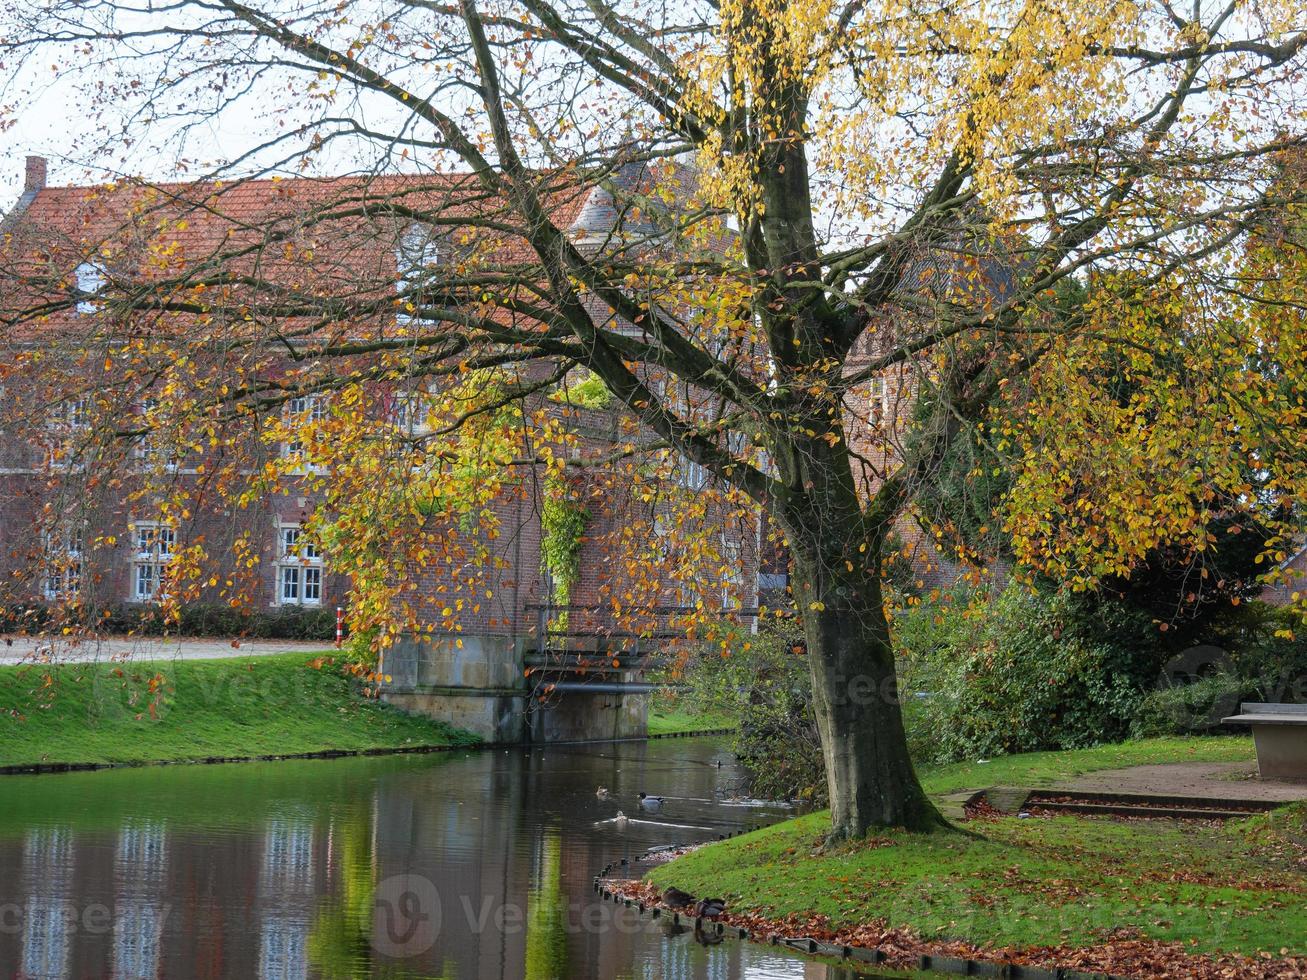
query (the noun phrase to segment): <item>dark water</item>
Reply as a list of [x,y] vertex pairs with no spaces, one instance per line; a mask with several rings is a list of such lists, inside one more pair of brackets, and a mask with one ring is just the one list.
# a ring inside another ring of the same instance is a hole
[[[608,862],[663,844],[700,840],[786,814],[776,808],[727,806],[718,798],[736,779],[729,755],[714,740],[670,740],[519,751],[195,767],[168,767],[32,777],[0,777],[0,977],[483,978],[828,978],[850,976],[844,969],[733,941],[709,949],[597,900],[591,879]],[[661,815],[642,814],[635,797],[641,789],[670,797]],[[609,822],[619,808],[640,819],[623,829]],[[595,798],[599,784],[613,790],[611,802]]]

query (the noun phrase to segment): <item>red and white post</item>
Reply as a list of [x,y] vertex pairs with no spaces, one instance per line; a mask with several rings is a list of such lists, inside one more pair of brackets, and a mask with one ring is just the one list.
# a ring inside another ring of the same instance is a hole
[[335,646],[338,650],[342,647],[343,639],[343,607],[336,607],[336,621]]

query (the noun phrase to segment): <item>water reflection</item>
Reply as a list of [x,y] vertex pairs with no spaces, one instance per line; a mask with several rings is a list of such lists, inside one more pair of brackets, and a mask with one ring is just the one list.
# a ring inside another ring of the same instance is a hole
[[162,930],[168,911],[164,887],[164,871],[167,855],[165,829],[159,822],[138,823],[126,822],[119,833],[114,869],[114,889],[118,898],[114,917],[114,980],[145,980],[159,976]]
[[22,975],[37,980],[62,977],[67,974],[71,948],[71,917],[65,903],[70,891],[72,872],[72,838],[66,828],[55,826],[35,828],[25,836],[22,852],[22,880],[25,886],[25,915],[22,931]]
[[[849,974],[785,954],[731,942],[708,948],[593,896],[591,878],[603,865],[658,845],[705,839],[782,815],[776,808],[723,806],[718,799],[736,777],[720,744],[699,740],[446,755],[211,767],[162,768],[0,780],[0,976],[153,978],[171,977],[350,978],[357,977],[548,978],[827,978]],[[669,797],[658,817],[614,825],[615,812],[640,813],[636,795],[643,790]],[[596,798],[598,785],[611,787],[611,799]]]
[[258,892],[260,937],[258,975],[263,980],[303,980],[308,977],[307,945],[312,914],[317,904],[314,882],[314,827],[307,814],[293,817],[276,816],[270,819],[263,833],[263,854],[260,870]]

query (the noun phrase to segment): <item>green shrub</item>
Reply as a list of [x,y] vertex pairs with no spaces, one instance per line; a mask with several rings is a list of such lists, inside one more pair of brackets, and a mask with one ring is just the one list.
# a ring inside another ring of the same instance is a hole
[[1163,672],[1159,688],[1145,697],[1131,731],[1134,736],[1205,733],[1220,727],[1220,718],[1237,713],[1241,702],[1307,702],[1307,636],[1298,617],[1291,611],[1252,601],[1224,619],[1221,630],[1210,634],[1210,642],[1174,657]]
[[[159,608],[147,605],[123,604],[103,610],[90,624],[97,632],[110,635],[134,634],[141,635],[163,634],[205,637],[243,637],[247,638],[316,641],[330,641],[335,637],[335,608],[289,607],[273,612],[237,610],[222,604],[195,603],[181,607],[179,620],[165,623]],[[6,631],[36,632],[53,620],[50,611],[42,605],[8,609],[3,616]]]
[[1241,606],[1238,615],[1228,618],[1221,630],[1212,635],[1211,643],[1223,653],[1222,670],[1254,683],[1267,701],[1307,702],[1307,634],[1300,617],[1290,610],[1255,601]]
[[379,627],[374,626],[369,628],[360,630],[350,635],[344,644],[344,655],[347,662],[362,668],[376,669],[379,659],[379,650],[377,642],[381,635],[381,631]]
[[1221,718],[1238,713],[1240,703],[1246,700],[1265,700],[1264,694],[1250,681],[1226,673],[1160,689],[1150,693],[1141,701],[1131,727],[1131,737],[1142,738],[1166,735],[1210,734],[1221,725]]
[[[917,760],[938,763],[1018,752],[1084,747],[1125,738],[1144,690],[1143,675],[1157,659],[1131,628],[1116,636],[1105,633],[1079,597],[1034,591],[1014,583],[992,598],[982,592],[961,595],[952,606],[930,601],[895,615],[894,636],[901,663],[905,722]],[[1138,625],[1131,622],[1116,624],[1122,628]]]
[[809,667],[803,646],[801,629],[794,620],[770,624],[754,636],[732,627],[721,627],[726,635],[726,656],[720,643],[709,644],[693,659],[684,676],[688,687],[687,700],[701,711],[723,713],[739,719],[733,738],[733,748],[747,775],[747,790],[754,796],[773,799],[804,799],[822,805],[826,796],[824,766],[812,703]]
[[9,633],[34,633],[44,628],[51,620],[50,610],[42,604],[21,604],[0,608],[0,632]]
[[580,557],[584,535],[590,519],[590,513],[579,500],[575,499],[572,487],[562,478],[551,476],[546,478],[541,517],[541,566],[553,582],[552,602],[557,605],[567,606],[580,571]]

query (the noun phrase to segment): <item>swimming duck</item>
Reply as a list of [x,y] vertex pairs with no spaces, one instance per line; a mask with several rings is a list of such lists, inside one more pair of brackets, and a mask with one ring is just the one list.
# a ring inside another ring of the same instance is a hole
[[599,786],[596,791],[596,797],[600,800],[608,800],[611,795],[607,787],[603,786]]
[[665,800],[665,797],[650,796],[644,792],[639,793],[640,806],[644,809],[650,811],[656,811],[661,809]]
[[626,829],[630,819],[621,811],[619,810],[613,820],[613,822],[618,829]]

